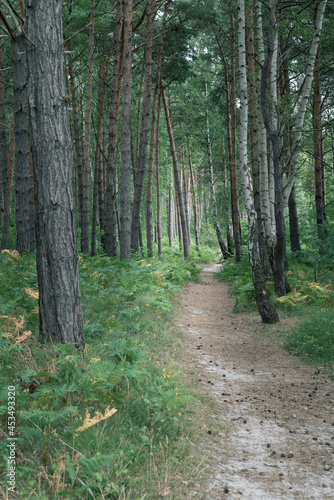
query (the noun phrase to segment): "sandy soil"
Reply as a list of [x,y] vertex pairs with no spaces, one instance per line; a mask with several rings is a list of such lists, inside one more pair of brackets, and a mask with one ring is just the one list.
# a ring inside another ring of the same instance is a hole
[[210,500],[225,499],[273,500],[284,499],[320,500],[334,499],[334,382],[327,378],[322,367],[305,366],[295,357],[286,352],[277,340],[277,331],[282,333],[290,326],[291,320],[281,321],[279,325],[268,326],[261,323],[258,314],[232,314],[234,300],[229,291],[229,285],[214,279],[214,272],[220,269],[218,265],[209,265],[202,270],[202,284],[190,283],[180,297],[180,311],[176,324],[183,329],[185,341],[185,361],[194,366],[200,383],[218,400],[221,410],[217,418],[227,431],[212,437],[212,442],[208,444],[211,459],[210,468],[212,475],[203,498]]

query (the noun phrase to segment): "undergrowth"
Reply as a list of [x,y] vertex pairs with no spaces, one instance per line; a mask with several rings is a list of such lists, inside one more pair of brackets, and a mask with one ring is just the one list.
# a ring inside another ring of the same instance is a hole
[[178,250],[170,250],[168,260],[154,259],[125,262],[103,256],[80,258],[80,274],[84,316],[85,352],[78,354],[71,345],[49,345],[40,343],[38,337],[38,294],[34,255],[19,256],[15,251],[0,253],[0,279],[3,284],[0,299],[0,371],[0,482],[5,493],[7,485],[7,404],[8,386],[16,386],[17,469],[15,498],[62,499],[131,499],[152,498],[161,490],[170,491],[174,498],[186,498],[185,484],[192,484],[202,460],[193,454],[192,431],[189,414],[194,412],[197,404],[176,355],[180,345],[177,333],[169,327],[173,308],[171,298],[190,280],[198,280],[199,272],[194,263],[180,258]]
[[[334,338],[334,314],[332,310],[334,303],[334,289],[333,285],[334,265],[332,259],[319,255],[318,251],[305,250],[291,255],[288,261],[289,269],[287,273],[289,283],[292,291],[284,297],[278,297],[274,292],[274,286],[273,279],[267,279],[267,290],[278,312],[284,315],[293,315],[299,318],[301,323],[287,334],[286,347],[289,351],[299,356],[305,361],[317,364],[325,364],[330,372],[334,373],[334,358],[333,354]],[[221,280],[230,282],[235,301],[234,312],[249,312],[257,310],[255,299],[250,266],[247,258],[243,258],[239,265],[232,261],[226,261],[218,277]]]

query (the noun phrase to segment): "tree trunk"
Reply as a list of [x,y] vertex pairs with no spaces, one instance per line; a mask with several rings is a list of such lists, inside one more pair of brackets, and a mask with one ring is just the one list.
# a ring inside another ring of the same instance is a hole
[[190,254],[188,241],[187,234],[187,228],[185,215],[185,211],[182,192],[182,188],[179,171],[177,156],[172,126],[172,124],[168,107],[165,88],[162,85],[162,89],[161,89],[165,112],[166,120],[170,143],[171,152],[172,156],[174,173],[175,185],[177,193],[180,212],[181,223],[183,240],[183,251],[185,259],[189,258]]
[[36,237],[35,230],[35,205],[34,184],[34,180],[33,163],[31,149],[29,147],[30,151],[29,158],[30,175],[30,179],[29,202],[29,229],[30,247],[31,251],[35,251],[35,241]]
[[8,162],[6,174],[6,188],[4,196],[4,204],[3,225],[1,241],[1,249],[5,249],[9,248],[9,233],[11,214],[12,189],[13,183],[14,169],[15,147],[14,116],[13,116],[11,128],[10,133],[10,138],[8,156]]
[[96,137],[95,164],[94,177],[93,200],[92,228],[91,245],[91,255],[96,256],[98,211],[99,199],[99,179],[101,176],[101,169],[103,164],[102,159],[104,152],[103,129],[103,121],[105,100],[106,84],[106,65],[103,59],[100,62],[99,75],[98,98],[97,114]]
[[289,198],[288,206],[289,210],[290,239],[291,251],[294,252],[301,250],[299,232],[298,216],[297,211],[297,207],[295,197],[295,188],[293,185]]
[[146,7],[147,24],[146,33],[146,58],[145,77],[141,125],[140,134],[139,150],[137,158],[138,162],[134,194],[132,214],[131,233],[131,248],[134,253],[138,253],[138,244],[140,220],[140,210],[143,184],[145,173],[148,139],[151,101],[151,84],[152,62],[153,34],[156,0],[146,0]]
[[[285,215],[283,176],[284,168],[280,134],[269,107],[268,88],[269,75],[275,48],[275,27],[276,21],[275,16],[276,0],[269,0],[268,49],[267,56],[262,70],[261,91],[261,102],[263,118],[271,144],[273,157],[275,201],[274,203],[275,213],[276,235],[276,240],[272,255],[272,264],[275,286],[275,291],[279,296],[283,296],[287,294],[289,290],[287,283],[285,264],[286,248],[286,238]],[[276,75],[271,74],[271,79],[276,78]]]
[[131,260],[131,99],[132,77],[131,67],[132,65],[132,0],[124,0],[124,47],[123,70],[123,89],[122,112],[122,133],[121,156],[121,197],[120,238],[120,260]]
[[232,7],[230,13],[231,35],[231,100],[230,104],[231,108],[231,146],[230,169],[231,201],[233,232],[236,262],[240,262],[241,258],[241,245],[240,222],[240,213],[238,197],[237,172],[237,152],[236,143],[237,139],[236,104],[236,92],[235,61],[235,26],[234,15]]
[[151,122],[150,143],[149,164],[148,173],[147,192],[146,215],[146,228],[147,248],[148,256],[149,258],[153,257],[153,242],[152,219],[152,201],[153,181],[154,159],[155,137],[156,118],[158,95],[158,86],[156,83],[154,94],[152,108],[152,118]]
[[26,38],[22,33],[11,39],[12,49],[13,89],[14,104],[15,156],[15,178],[16,200],[16,219],[17,249],[20,254],[31,250],[30,246],[29,229],[30,224],[29,219],[29,196],[30,180],[29,149],[27,92],[26,81]]
[[84,254],[89,254],[89,187],[90,165],[90,149],[91,127],[92,92],[93,64],[94,45],[95,27],[95,12],[96,0],[91,0],[90,32],[89,36],[88,53],[87,73],[86,94],[85,126],[83,153],[83,203],[81,227],[81,249]]
[[247,137],[248,117],[248,97],[247,86],[246,63],[245,24],[245,15],[244,0],[238,0],[238,13],[239,23],[238,36],[239,58],[240,88],[240,125],[240,156],[241,178],[245,205],[248,216],[248,247],[255,297],[260,315],[264,323],[274,323],[279,320],[278,316],[271,302],[266,289],[265,278],[260,257],[258,241],[258,231],[257,216],[251,195],[250,185],[248,171]]
[[[71,93],[73,124],[74,133],[75,155],[76,170],[77,176],[78,198],[79,203],[77,205],[77,209],[79,213],[79,222],[81,228],[81,222],[83,219],[83,150],[81,136],[79,116],[76,85],[72,56],[70,56],[68,68],[69,75],[70,79]],[[69,41],[68,47],[68,51],[71,51],[71,45]]]
[[3,203],[5,193],[6,181],[8,158],[7,129],[6,122],[6,115],[5,92],[5,77],[3,56],[3,52],[2,31],[0,26],[0,228],[1,230]]
[[[208,156],[210,179],[211,201],[214,227],[216,232],[217,238],[222,255],[225,259],[231,257],[227,250],[222,234],[219,222],[218,215],[216,199],[215,195],[214,178],[213,166],[212,153],[210,133],[209,120],[209,112],[207,108],[206,112],[207,138]],[[207,83],[206,85],[206,96],[207,94]]]
[[315,196],[316,216],[318,236],[319,240],[324,239],[325,235],[324,229],[325,217],[324,207],[325,205],[324,195],[325,187],[324,162],[323,145],[322,120],[321,101],[320,72],[320,51],[318,47],[315,65],[314,74],[314,85],[313,108],[313,132],[314,154],[315,180]]
[[75,228],[74,198],[72,185],[73,177],[73,160],[68,103],[66,96],[65,73],[65,59],[63,43],[62,16],[62,1],[45,0],[41,2],[26,1],[27,34],[31,42],[27,43],[28,69],[28,92],[35,185],[36,216],[37,268],[39,291],[39,324],[42,338],[57,343],[72,343],[79,347],[84,345],[82,308],[79,281],[78,255]]
[[160,167],[159,144],[159,126],[160,122],[161,102],[161,95],[159,91],[158,108],[156,126],[156,180],[157,202],[157,235],[158,251],[158,255],[161,256],[162,252],[162,232],[161,211],[160,188]]
[[253,18],[253,10],[250,6],[247,11],[247,15],[246,28],[247,32],[248,62],[249,71],[248,75],[249,89],[249,103],[250,125],[251,151],[252,171],[253,189],[254,205],[257,215],[257,219],[260,255],[265,276],[269,276],[269,264],[262,221],[260,189],[260,173],[259,150],[258,128],[257,105],[257,101],[256,82],[254,41]]
[[115,32],[114,39],[114,55],[113,72],[111,86],[111,92],[110,115],[108,145],[108,155],[106,177],[106,206],[105,229],[105,236],[104,241],[106,254],[113,257],[117,256],[117,223],[115,209],[115,194],[116,190],[114,184],[114,166],[116,154],[117,134],[119,115],[121,84],[123,60],[123,43],[124,37],[123,26],[122,0],[118,0],[117,3]]
[[196,250],[199,251],[199,245],[200,247],[199,238],[198,219],[197,198],[196,193],[196,189],[194,175],[192,163],[192,158],[191,149],[188,140],[188,154],[189,160],[190,178],[191,184],[192,200],[193,204],[194,222],[195,242],[196,246]]

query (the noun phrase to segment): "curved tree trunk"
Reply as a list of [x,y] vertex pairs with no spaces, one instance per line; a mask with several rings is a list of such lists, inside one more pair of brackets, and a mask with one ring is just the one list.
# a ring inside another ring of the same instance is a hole
[[35,185],[36,216],[37,269],[39,289],[39,324],[42,338],[58,343],[70,342],[79,347],[84,345],[83,328],[83,321],[79,280],[78,254],[75,227],[74,199],[73,190],[73,157],[68,104],[65,80],[65,59],[63,43],[62,16],[62,1],[45,0],[41,2],[26,1],[27,34],[32,43],[27,44],[28,68],[28,92]]

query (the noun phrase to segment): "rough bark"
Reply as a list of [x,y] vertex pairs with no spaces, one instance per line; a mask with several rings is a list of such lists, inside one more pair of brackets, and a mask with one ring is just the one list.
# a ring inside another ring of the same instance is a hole
[[195,238],[196,250],[199,251],[200,242],[199,241],[198,217],[197,201],[196,190],[195,181],[192,163],[192,155],[190,146],[188,140],[188,155],[189,161],[190,177],[191,185],[192,201],[194,217],[194,226]]
[[156,150],[155,154],[156,162],[156,179],[157,213],[157,235],[158,251],[158,255],[161,256],[162,252],[162,234],[161,211],[160,186],[160,166],[159,143],[159,126],[160,122],[161,102],[161,95],[159,91],[158,108],[156,126]]
[[81,249],[84,254],[89,254],[89,187],[90,165],[90,149],[91,127],[92,92],[93,64],[94,43],[95,29],[95,12],[96,0],[91,0],[90,32],[89,36],[88,51],[87,76],[86,89],[85,129],[83,151],[83,201],[81,227]]
[[13,183],[14,169],[15,147],[14,116],[12,122],[10,133],[10,137],[8,155],[8,162],[6,174],[6,180],[5,185],[6,187],[4,195],[4,205],[3,224],[1,240],[1,249],[9,248],[9,233],[11,214],[12,191]]
[[122,112],[122,130],[121,153],[121,205],[120,228],[120,260],[131,260],[131,99],[132,77],[131,67],[132,65],[132,0],[124,0],[124,45],[123,68],[123,89]]
[[137,159],[136,181],[134,193],[132,214],[131,231],[131,247],[133,252],[138,253],[139,230],[140,222],[140,210],[142,195],[143,184],[145,173],[149,128],[149,123],[151,103],[151,84],[153,37],[154,20],[156,0],[147,0],[146,5],[146,15],[147,19],[146,38],[147,42],[146,47],[146,55],[145,76],[143,100],[142,115],[139,148]]
[[153,241],[152,218],[152,201],[153,183],[154,161],[155,139],[156,117],[158,97],[158,85],[155,86],[152,107],[152,117],[151,121],[150,142],[149,164],[148,169],[147,194],[146,201],[146,230],[147,250],[149,258],[153,257]]
[[83,321],[79,280],[78,252],[76,238],[73,187],[73,159],[68,104],[65,80],[65,57],[63,44],[62,15],[63,1],[45,0],[41,2],[26,0],[26,30],[31,43],[27,44],[28,78],[28,92],[35,185],[36,219],[37,268],[39,291],[39,325],[42,338],[58,343],[70,342],[79,347],[84,345],[83,328]]
[[248,116],[248,96],[246,66],[245,20],[245,13],[244,0],[238,0],[238,41],[239,63],[240,87],[240,114],[241,112],[240,121],[241,125],[240,130],[240,169],[245,206],[247,211],[249,228],[248,229],[248,247],[255,297],[260,315],[264,323],[274,323],[279,320],[278,316],[266,290],[266,284],[259,252],[257,216],[254,206],[251,194],[248,170],[247,138]]
[[28,123],[28,111],[26,77],[26,39],[22,32],[20,33],[11,40],[12,50],[13,90],[14,103],[15,157],[15,165],[16,217],[17,249],[19,253],[33,250],[30,246],[29,228],[30,224],[29,217],[29,195],[30,183],[29,146]]

